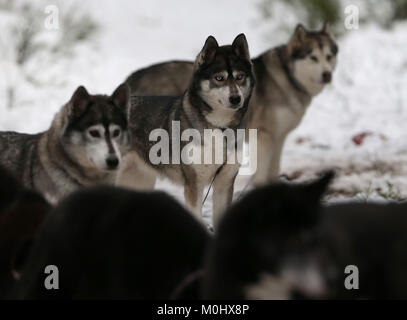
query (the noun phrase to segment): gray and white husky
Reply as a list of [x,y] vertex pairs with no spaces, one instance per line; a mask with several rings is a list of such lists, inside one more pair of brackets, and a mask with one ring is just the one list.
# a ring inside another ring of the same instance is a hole
[[[204,150],[213,147],[201,138],[205,136],[205,130],[213,130],[214,136],[219,135],[223,141],[225,131],[236,135],[236,131],[240,128],[243,132],[246,126],[244,121],[254,83],[254,79],[247,41],[245,35],[239,34],[231,45],[219,46],[214,36],[208,37],[193,66],[192,78],[185,93],[178,97],[131,97],[130,128],[132,139],[131,152],[127,155],[118,180],[118,184],[132,187],[143,190],[153,188],[158,176],[169,178],[173,182],[184,186],[184,194],[187,206],[201,219],[203,192],[205,187],[213,181],[214,201],[213,205],[214,225],[232,200],[234,182],[240,166],[238,162],[229,163],[229,155],[235,154],[236,144],[228,144],[220,163],[213,161],[180,161],[186,146]],[[157,139],[151,139],[151,134],[159,128],[173,137],[176,129],[183,136],[189,129],[201,136],[197,139],[177,141],[173,138],[168,139],[169,147],[161,156],[168,158],[168,163],[152,161],[150,151],[156,147]],[[177,142],[181,143],[178,149],[174,147]],[[175,76],[184,77],[180,74]]]
[[[254,184],[260,185],[279,176],[280,168],[280,159],[286,136],[299,125],[305,113],[313,98],[321,92],[326,85],[332,81],[332,76],[336,66],[338,47],[329,31],[329,27],[325,24],[321,31],[309,31],[302,25],[297,26],[293,35],[287,44],[267,51],[252,61],[256,78],[256,82],[249,108],[249,119],[248,128],[258,129],[258,158],[257,171],[253,179]],[[188,61],[172,61],[151,66],[136,72],[129,76],[126,82],[130,85],[132,94],[139,95],[170,95],[181,94],[187,88],[193,72],[193,63]]]
[[49,129],[43,133],[35,134],[25,134],[13,132],[0,132],[0,164],[10,170],[28,188],[36,189],[45,195],[49,201],[56,202],[62,197],[79,187],[107,183],[115,183],[117,173],[123,155],[129,147],[128,122],[128,112],[129,90],[127,84],[121,84],[111,96],[99,95],[90,95],[82,85],[77,89],[68,103],[56,114]]

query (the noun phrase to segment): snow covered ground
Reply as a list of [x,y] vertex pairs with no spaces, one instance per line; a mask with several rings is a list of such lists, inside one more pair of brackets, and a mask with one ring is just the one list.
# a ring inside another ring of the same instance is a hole
[[[337,168],[339,175],[332,187],[329,199],[353,198],[361,200],[374,199],[389,199],[398,200],[407,198],[407,132],[405,124],[407,117],[407,60],[406,23],[400,23],[392,30],[384,30],[373,25],[349,32],[339,41],[340,48],[339,61],[333,84],[315,99],[300,127],[289,136],[283,155],[283,173],[294,180],[307,180],[326,168]],[[82,4],[100,25],[100,29],[95,40],[76,49],[73,59],[63,59],[58,63],[43,67],[39,72],[63,75],[63,83],[57,87],[50,85],[28,89],[18,82],[19,76],[5,60],[0,61],[0,130],[12,130],[32,133],[46,129],[55,113],[70,97],[77,86],[84,85],[93,93],[109,93],[135,69],[154,63],[171,59],[191,59],[195,57],[207,36],[213,34],[221,44],[230,43],[238,33],[245,32],[253,56],[277,44],[283,36],[266,32],[267,26],[259,20],[256,2],[226,0],[186,1],[126,1],[88,0]],[[12,80],[18,88],[19,105],[9,110],[5,102],[5,86]],[[157,186],[169,191],[177,197],[182,198],[181,190],[164,181]],[[236,189],[241,190],[248,181],[248,177],[239,177]],[[210,197],[205,205],[205,212],[210,213]],[[357,136],[361,134],[367,136],[363,139]]]

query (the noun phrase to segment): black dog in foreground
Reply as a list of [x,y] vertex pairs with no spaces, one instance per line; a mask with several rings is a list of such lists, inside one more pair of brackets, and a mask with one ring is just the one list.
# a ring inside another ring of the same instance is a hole
[[205,298],[216,299],[407,299],[407,204],[378,204],[350,203],[321,206],[320,200],[334,174],[329,173],[311,184],[303,185],[274,184],[253,191],[231,208],[221,223],[212,245],[207,262],[207,273],[204,283],[203,294]]
[[[181,205],[163,193],[140,193],[109,187],[102,187],[77,192],[61,203],[45,223],[15,291],[15,297],[21,299],[49,299],[64,298],[87,299],[265,299],[407,299],[407,259],[405,254],[407,247],[407,204],[370,204],[352,203],[321,206],[321,198],[333,175],[329,173],[313,183],[296,185],[279,183],[255,190],[233,205],[223,219],[213,241],[204,228]],[[49,275],[44,272],[47,265],[57,266],[59,271],[59,290],[46,290],[44,283]],[[350,265],[353,274],[345,272]]]
[[[198,280],[202,270],[204,252],[210,238],[204,227],[178,203],[169,196],[161,192],[141,193],[110,187],[99,187],[76,192],[60,203],[43,226],[41,234],[32,251],[25,269],[15,291],[15,298],[20,299],[189,299],[198,298]],[[58,267],[58,289],[46,289],[45,281],[51,274],[45,274],[45,268],[50,265]]]
[[30,245],[33,241],[42,222],[50,211],[51,207],[44,198],[37,192],[25,189],[8,171],[0,166],[0,298],[4,298],[8,296],[12,287],[19,276],[19,271],[23,264],[29,249]]
[[407,299],[407,203],[345,203],[327,206],[322,210],[323,219],[320,227],[319,236],[318,255],[315,259],[321,267],[326,283],[327,290],[326,299]]
[[[320,296],[322,283],[317,274],[312,273],[313,270],[306,270],[309,252],[313,247],[313,240],[320,217],[320,200],[333,175],[329,174],[321,179],[308,185],[297,185],[278,183],[254,190],[232,206],[221,222],[208,256],[207,271],[203,291],[203,297],[210,299],[285,299],[296,298],[297,294],[307,296]],[[317,279],[308,285],[307,274]]]

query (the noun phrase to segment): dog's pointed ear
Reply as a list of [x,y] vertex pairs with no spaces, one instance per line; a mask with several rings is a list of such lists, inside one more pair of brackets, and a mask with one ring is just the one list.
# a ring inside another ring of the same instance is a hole
[[88,105],[89,100],[90,96],[85,87],[81,86],[79,86],[76,90],[71,98],[70,102],[71,104],[72,112],[75,117],[79,117],[80,116],[85,112]]
[[325,21],[323,25],[322,30],[323,32],[330,33],[331,29],[331,27],[329,23],[330,22]]
[[237,56],[247,60],[250,61],[250,55],[248,43],[246,37],[243,33],[241,33],[235,38],[232,44],[232,48],[233,48]]
[[287,45],[287,49],[288,55],[292,56],[305,40],[307,36],[308,32],[306,28],[301,24],[298,24],[290,40]]
[[291,42],[297,42],[301,43],[305,40],[308,33],[308,31],[303,24],[298,24],[295,29],[294,33],[291,39]]
[[209,36],[206,40],[204,46],[198,56],[196,60],[196,64],[199,66],[212,62],[215,57],[216,53],[216,52],[219,47],[217,40],[212,36]]
[[130,91],[129,86],[125,83],[123,83],[114,91],[111,97],[111,98],[116,106],[119,107],[127,116],[130,96]]
[[326,192],[329,185],[331,183],[335,176],[335,172],[332,170],[326,172],[318,179],[306,186],[307,193],[309,197],[309,199],[317,201],[320,201],[325,192]]
[[328,34],[330,37],[332,34],[332,29],[330,24],[328,23],[330,22],[325,21],[322,28],[321,32]]

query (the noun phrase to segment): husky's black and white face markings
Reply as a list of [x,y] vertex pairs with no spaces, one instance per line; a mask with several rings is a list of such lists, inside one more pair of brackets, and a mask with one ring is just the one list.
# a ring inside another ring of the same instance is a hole
[[120,85],[110,97],[98,95],[94,96],[89,95],[84,87],[79,87],[74,94],[70,102],[72,107],[70,122],[67,127],[64,134],[64,139],[67,148],[71,150],[73,155],[80,164],[86,168],[91,167],[104,171],[114,170],[118,169],[121,161],[122,155],[128,148],[129,138],[127,131],[128,123],[127,119],[128,107],[128,89],[126,85]]
[[338,48],[331,35],[328,25],[324,25],[323,30],[316,32],[308,31],[304,26],[298,25],[288,45],[289,52],[292,63],[292,70],[294,77],[308,92],[312,97],[321,92],[325,85],[332,81],[332,75],[336,67]]
[[211,110],[205,115],[207,120],[212,124],[220,127],[227,126],[236,111],[246,105],[251,93],[254,83],[254,78],[252,74],[252,66],[247,41],[244,35],[240,34],[234,41],[232,45],[219,47],[215,37],[209,36],[195,63],[195,72],[192,87]]

